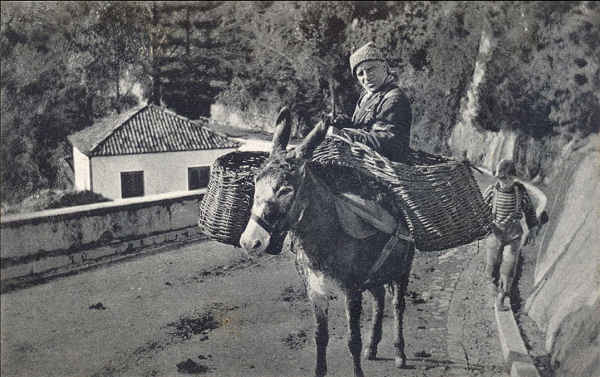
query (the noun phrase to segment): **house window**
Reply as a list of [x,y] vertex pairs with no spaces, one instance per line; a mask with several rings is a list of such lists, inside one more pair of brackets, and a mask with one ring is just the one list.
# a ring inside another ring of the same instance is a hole
[[188,189],[191,190],[207,187],[208,185],[210,174],[210,166],[204,166],[202,167],[192,167],[188,168]]
[[122,198],[126,198],[144,196],[144,178],[143,171],[134,171],[130,172],[121,172],[121,186]]

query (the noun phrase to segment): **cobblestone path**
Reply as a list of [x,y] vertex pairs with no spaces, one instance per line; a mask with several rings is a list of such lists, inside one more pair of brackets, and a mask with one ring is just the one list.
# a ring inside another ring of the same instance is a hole
[[407,343],[411,344],[414,352],[408,356],[416,366],[424,370],[423,376],[455,376],[459,377],[476,376],[506,376],[503,370],[503,361],[494,316],[491,295],[486,290],[483,277],[484,253],[481,242],[442,252],[416,254],[407,299],[406,318],[414,318],[406,322],[417,327],[411,338],[407,338]]

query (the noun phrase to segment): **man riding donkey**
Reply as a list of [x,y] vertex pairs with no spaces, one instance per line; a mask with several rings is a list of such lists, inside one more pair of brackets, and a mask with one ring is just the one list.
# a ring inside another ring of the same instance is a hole
[[[359,83],[363,90],[357,102],[352,119],[343,114],[333,114],[333,119],[325,123],[328,135],[340,135],[352,141],[360,142],[394,162],[405,162],[408,156],[411,132],[412,113],[409,99],[398,86],[398,77],[393,73],[382,52],[373,42],[369,42],[352,53],[349,60],[352,73]],[[372,270],[373,274],[385,261],[388,254],[392,252],[394,243],[398,248],[403,241],[409,247],[414,247],[414,241],[408,231],[406,224],[402,221],[398,225],[389,213],[377,204],[347,193],[342,195],[346,199],[344,207],[357,215],[363,220],[389,233],[393,233],[393,239]],[[350,231],[361,232],[357,229],[349,227]]]
[[350,66],[353,74],[363,89],[356,106],[353,116],[349,119],[342,115],[336,117],[333,121],[332,128],[328,129],[328,134],[343,134],[355,141],[359,141],[393,161],[405,161],[409,149],[412,114],[409,100],[397,85],[398,78],[393,74],[382,53],[373,42],[369,42],[354,52],[350,57]]
[[[316,359],[315,376],[323,377],[327,374],[326,351],[329,339],[328,320],[329,286],[337,286],[345,296],[348,331],[348,346],[352,356],[355,377],[364,377],[361,365],[362,344],[361,329],[362,293],[367,290],[373,297],[373,318],[370,338],[364,350],[364,358],[371,360],[376,359],[378,345],[382,337],[386,284],[391,294],[394,317],[394,362],[397,367],[406,367],[407,358],[404,350],[403,319],[406,292],[415,249],[415,244],[406,226],[378,203],[360,196],[353,180],[311,163],[316,150],[325,138],[326,133],[357,141],[396,161],[403,161],[408,154],[411,114],[407,98],[398,88],[381,52],[371,43],[353,53],[350,59],[351,68],[365,90],[360,99],[352,120],[340,118],[318,123],[300,144],[291,150],[287,149],[291,127],[289,110],[284,107],[277,118],[272,150],[267,162],[256,172],[254,197],[249,221],[240,239],[240,244],[248,251],[254,253],[266,251],[274,235],[287,232],[283,249],[288,250],[296,255],[296,268],[306,284],[307,294],[313,304],[316,323],[315,330]],[[366,180],[360,182],[367,186]]]

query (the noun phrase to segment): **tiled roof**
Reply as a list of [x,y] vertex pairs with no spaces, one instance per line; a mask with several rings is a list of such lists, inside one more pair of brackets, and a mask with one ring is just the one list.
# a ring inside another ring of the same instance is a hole
[[107,156],[148,153],[185,151],[215,149],[232,148],[238,147],[239,143],[217,133],[190,120],[161,107],[149,104],[137,107],[126,112],[102,120],[90,127],[69,136],[69,141],[83,153],[89,156]]

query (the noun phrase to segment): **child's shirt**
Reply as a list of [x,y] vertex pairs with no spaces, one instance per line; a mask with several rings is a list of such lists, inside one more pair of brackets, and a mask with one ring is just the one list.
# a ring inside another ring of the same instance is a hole
[[538,222],[534,207],[526,189],[522,184],[515,182],[512,186],[506,189],[502,189],[499,183],[491,185],[486,189],[483,196],[486,203],[492,208],[493,220],[496,225],[503,226],[507,225],[513,222],[517,222],[521,220],[524,214],[528,229],[537,226]]

